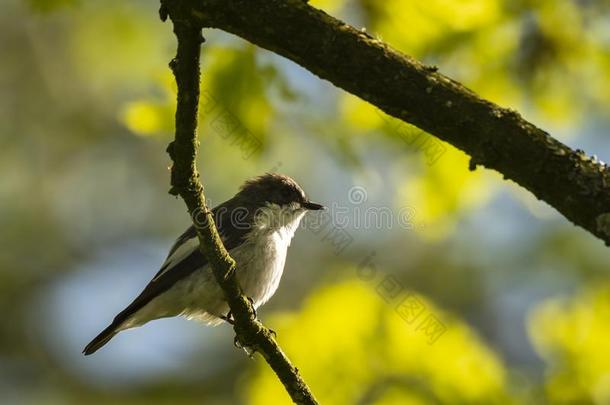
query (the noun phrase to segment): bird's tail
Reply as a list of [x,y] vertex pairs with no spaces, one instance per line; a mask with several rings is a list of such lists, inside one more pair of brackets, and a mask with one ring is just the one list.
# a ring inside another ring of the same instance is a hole
[[106,328],[97,336],[84,348],[83,353],[85,355],[89,355],[95,352],[107,343],[120,331],[117,324],[114,322]]

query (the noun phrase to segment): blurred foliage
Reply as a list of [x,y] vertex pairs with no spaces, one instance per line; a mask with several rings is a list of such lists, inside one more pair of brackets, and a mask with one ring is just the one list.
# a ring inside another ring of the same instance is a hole
[[[415,154],[418,160],[418,168],[407,177],[397,196],[397,206],[405,205],[417,208],[418,221],[426,226],[416,228],[424,236],[434,240],[445,238],[454,231],[459,212],[480,207],[492,194],[493,186],[486,173],[482,171],[471,172],[468,167],[469,157],[450,145],[437,143],[433,144],[425,138],[432,136],[416,128],[389,116],[367,103],[351,95],[345,95],[342,101],[343,116],[355,136],[367,132],[382,131],[395,142],[406,148],[405,152]],[[430,149],[440,145],[443,149],[433,155],[434,159],[428,160]]]
[[610,403],[610,344],[608,338],[610,334],[610,284],[604,284],[590,287],[572,297],[549,299],[533,310],[529,319],[529,330],[535,348],[548,365],[546,391],[550,401],[554,403],[590,403],[603,404]]
[[[268,321],[276,328],[282,347],[298,367],[320,402],[326,404],[395,404],[410,403],[509,403],[505,374],[502,363],[464,323],[444,312],[422,297],[418,298],[431,314],[442,320],[446,330],[432,343],[425,330],[420,327],[424,316],[409,322],[404,319],[371,288],[360,280],[354,279],[321,288],[307,299],[298,313],[278,314]],[[269,367],[261,360],[244,396],[245,403],[266,405],[271,396],[277,404],[291,403],[283,387]]]
[[73,6],[78,4],[79,0],[26,0],[32,10],[40,12],[48,12],[57,10],[67,6]]
[[[548,0],[530,1],[487,0],[406,2],[398,1],[380,2],[360,0],[370,14],[369,25],[379,37],[409,54],[433,62],[442,60],[442,69],[472,88],[484,97],[519,110],[525,107],[535,107],[531,113],[534,119],[574,125],[591,102],[607,103],[610,88],[608,40],[606,20],[610,12],[607,1]],[[588,102],[573,102],[584,99]]]
[[[608,326],[607,248],[575,228],[516,186],[508,186],[497,174],[468,170],[468,158],[461,152],[343,92],[280,57],[224,33],[208,29],[202,55],[201,141],[200,169],[213,203],[228,198],[245,178],[271,170],[293,175],[319,201],[345,203],[348,190],[355,185],[366,188],[370,207],[413,208],[413,228],[347,229],[356,242],[338,253],[324,234],[300,230],[292,246],[280,290],[260,313],[323,403],[609,403]],[[286,403],[284,391],[260,359],[254,364],[232,348],[227,328],[226,345],[194,336],[190,344],[157,346],[143,337],[126,353],[120,351],[122,335],[98,357],[82,359],[79,349],[111,315],[102,311],[133,297],[119,295],[118,288],[143,265],[147,278],[158,264],[145,262],[133,244],[147,246],[161,255],[189,221],[181,201],[167,197],[169,161],[164,151],[173,133],[175,83],[167,65],[176,52],[170,24],[158,21],[157,5],[148,1],[6,0],[0,20],[0,132],[0,307],[4,320],[0,325],[0,403],[15,403]],[[426,1],[310,0],[313,5],[366,30],[405,53],[429,63],[489,99],[515,109],[559,137],[602,157],[608,154],[610,75],[610,2],[590,0],[430,0]],[[363,250],[376,250],[376,264],[423,294],[422,301],[448,328],[433,345],[377,294],[376,286],[352,278]],[[109,268],[122,257],[128,262],[118,270]],[[573,298],[545,298],[568,291]],[[171,366],[154,363],[165,354]],[[164,330],[171,336],[181,333],[171,326]],[[111,296],[103,285],[118,286]],[[132,364],[140,371],[124,372]]]
[[[205,55],[206,67],[203,86],[204,92],[200,100],[200,117],[203,125],[222,121],[222,125],[216,125],[211,129],[220,131],[223,138],[251,136],[263,143],[269,131],[269,123],[272,118],[273,110],[266,93],[266,83],[274,79],[274,68],[270,66],[263,66],[257,62],[255,49],[252,45],[244,48],[214,48]],[[167,140],[173,136],[173,126],[176,90],[173,76],[168,72],[159,83],[159,93],[164,95],[155,101],[146,98],[132,101],[126,104],[120,117],[128,129],[139,135],[163,135]],[[204,136],[208,132],[202,131]]]
[[484,180],[487,176],[480,171],[474,174],[468,169],[469,157],[462,152],[450,146],[447,151],[436,164],[429,168],[424,176],[413,178],[405,183],[404,187],[401,191],[401,195],[408,206],[420,207],[417,212],[418,219],[424,226],[417,229],[425,236],[436,238],[441,238],[455,231],[459,211],[474,209],[483,205],[492,193],[493,187],[492,182]]

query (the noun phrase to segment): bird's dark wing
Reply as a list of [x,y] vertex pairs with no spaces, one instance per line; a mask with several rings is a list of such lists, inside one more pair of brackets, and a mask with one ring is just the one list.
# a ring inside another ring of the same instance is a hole
[[[154,298],[171,288],[178,281],[188,276],[196,270],[205,266],[208,262],[198,248],[199,244],[195,228],[192,224],[176,241],[170,250],[165,262],[157,273],[133,302],[115,317],[113,325],[119,325]],[[252,210],[245,207],[236,207],[231,199],[223,204],[216,207],[212,210],[219,233],[227,250],[231,250],[239,246],[242,242],[249,229],[245,224],[250,223],[249,218],[253,214]]]

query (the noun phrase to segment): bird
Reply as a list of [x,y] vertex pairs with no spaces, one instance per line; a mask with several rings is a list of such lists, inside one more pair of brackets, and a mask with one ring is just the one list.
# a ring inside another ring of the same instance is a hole
[[[225,247],[236,263],[235,276],[244,294],[249,298],[255,310],[269,300],[277,290],[283,272],[289,245],[302,219],[308,211],[324,210],[323,205],[310,201],[299,184],[288,176],[276,173],[267,173],[244,182],[235,196],[212,209],[217,229]],[[230,320],[229,307],[224,298],[223,292],[217,283],[207,259],[200,251],[196,228],[192,225],[178,237],[157,273],[134,300],[114,318],[110,325],[95,337],[83,350],[84,355],[91,355],[106,344],[121,331],[141,326],[155,319],[178,316],[200,321],[207,325],[214,326]]]

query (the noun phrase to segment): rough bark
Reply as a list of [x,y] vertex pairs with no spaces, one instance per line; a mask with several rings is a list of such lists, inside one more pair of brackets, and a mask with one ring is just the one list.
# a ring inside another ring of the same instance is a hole
[[294,402],[298,404],[317,404],[310,390],[301,377],[297,368],[292,365],[275,340],[272,332],[259,322],[250,303],[242,293],[235,277],[235,263],[226,250],[217,231],[211,211],[207,207],[203,189],[196,166],[196,159],[198,150],[197,129],[197,120],[200,78],[199,64],[200,48],[203,39],[201,32],[202,24],[188,13],[184,1],[162,1],[161,16],[164,21],[168,15],[172,20],[178,44],[176,57],[169,64],[175,76],[178,88],[177,99],[175,140],[168,146],[168,152],[173,161],[171,176],[171,193],[183,197],[197,230],[201,250],[209,260],[217,281],[222,288],[233,317],[237,343],[251,350],[261,353],[285,387]]
[[516,111],[504,108],[479,97],[459,83],[439,73],[435,67],[427,66],[393,49],[384,43],[310,6],[302,0],[186,0],[187,11],[205,27],[219,28],[290,59],[322,78],[378,107],[390,115],[415,125],[462,150],[471,156],[471,169],[479,165],[499,171],[506,179],[512,180],[555,208],[568,219],[604,241],[606,245],[610,244],[610,172],[607,166],[579,150],[573,150],[522,118]]

